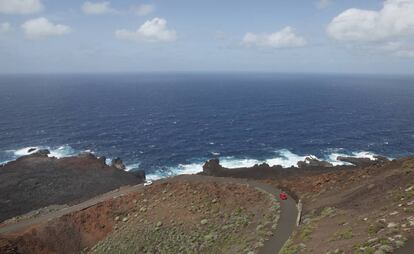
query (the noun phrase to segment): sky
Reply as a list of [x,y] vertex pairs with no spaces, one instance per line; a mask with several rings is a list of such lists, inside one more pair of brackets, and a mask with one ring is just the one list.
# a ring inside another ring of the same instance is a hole
[[414,74],[414,0],[260,0],[211,0],[205,1],[183,0],[106,0],[102,1],[64,0],[0,0],[0,73],[79,73],[128,72],[225,72],[339,73]]

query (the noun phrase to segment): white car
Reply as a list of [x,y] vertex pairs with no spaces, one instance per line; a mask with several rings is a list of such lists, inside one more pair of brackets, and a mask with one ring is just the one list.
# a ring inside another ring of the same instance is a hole
[[148,186],[152,184],[152,181],[149,180],[145,182],[144,185],[144,186]]

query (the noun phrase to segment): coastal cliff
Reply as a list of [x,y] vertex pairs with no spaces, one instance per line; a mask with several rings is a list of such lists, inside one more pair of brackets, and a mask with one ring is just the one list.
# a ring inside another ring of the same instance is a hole
[[47,155],[50,153],[46,150],[41,150],[33,154],[21,157],[15,161],[10,162],[0,167],[0,221],[29,212],[33,210],[52,205],[74,204],[115,189],[125,185],[133,185],[141,183],[145,180],[145,175],[141,172],[133,173],[118,169],[123,162],[117,160],[115,166],[106,165],[105,158],[98,158],[94,155],[90,153],[84,153],[77,156],[58,159]]

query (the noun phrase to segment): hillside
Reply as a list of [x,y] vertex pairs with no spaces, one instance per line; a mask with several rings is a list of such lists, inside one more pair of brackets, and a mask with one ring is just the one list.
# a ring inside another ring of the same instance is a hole
[[[332,168],[315,167],[311,170],[287,170],[276,167],[272,168],[266,165],[259,165],[252,168],[242,168],[235,171],[221,167],[217,161],[209,161],[204,167],[204,174],[238,177],[258,178],[265,182],[286,190],[303,203],[303,213],[302,222],[293,235],[282,253],[362,253],[373,253],[377,254],[391,253],[404,246],[414,235],[414,157],[387,162],[382,160],[359,166],[336,167]],[[400,253],[412,253],[413,249],[409,249]]]

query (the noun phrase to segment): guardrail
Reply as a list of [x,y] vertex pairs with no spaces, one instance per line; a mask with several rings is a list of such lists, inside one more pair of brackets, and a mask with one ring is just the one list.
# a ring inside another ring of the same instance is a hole
[[297,206],[298,212],[297,219],[296,223],[298,227],[299,226],[301,222],[302,211],[303,207],[302,202],[299,198],[298,204],[297,202]]

